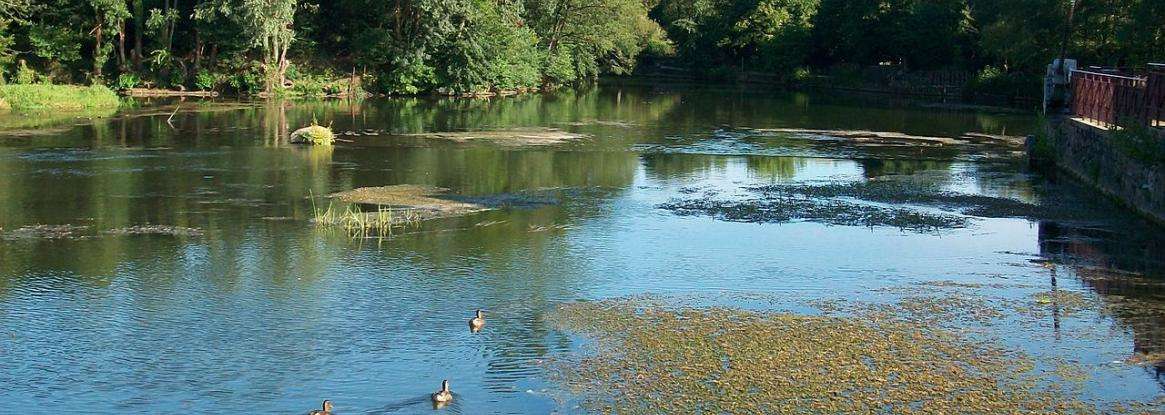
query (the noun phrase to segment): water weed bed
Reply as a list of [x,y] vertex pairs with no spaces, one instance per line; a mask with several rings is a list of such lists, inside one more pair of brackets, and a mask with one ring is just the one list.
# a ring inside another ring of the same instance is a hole
[[[986,341],[974,341],[957,332],[884,314],[802,315],[747,311],[715,307],[670,306],[664,301],[641,298],[569,303],[555,308],[551,318],[559,328],[594,341],[585,351],[548,364],[557,380],[582,397],[585,408],[606,413],[970,413],[1148,413],[1159,408],[1143,402],[1101,407],[1072,397],[1070,387],[1042,377],[1033,358]],[[1060,367],[1057,372],[1078,374],[1072,367]]]

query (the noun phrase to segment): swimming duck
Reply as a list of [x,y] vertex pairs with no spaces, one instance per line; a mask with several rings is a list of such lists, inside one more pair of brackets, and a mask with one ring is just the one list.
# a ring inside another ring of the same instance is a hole
[[485,323],[482,310],[477,310],[474,318],[469,321],[469,325],[472,331],[476,332],[482,329]]
[[441,390],[436,392],[431,395],[431,399],[435,405],[442,405],[450,402],[454,399],[449,388],[449,380],[443,380]]
[[309,412],[309,415],[333,415],[332,408],[333,410],[333,403],[329,400],[324,400],[322,404],[322,409],[318,410],[313,410]]

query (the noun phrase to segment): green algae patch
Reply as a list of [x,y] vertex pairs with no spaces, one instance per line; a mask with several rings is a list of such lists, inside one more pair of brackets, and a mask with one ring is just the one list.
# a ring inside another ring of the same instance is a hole
[[559,328],[593,340],[592,347],[550,364],[552,377],[580,396],[588,409],[619,414],[669,413],[1096,413],[1097,406],[1072,399],[1054,388],[1039,387],[1031,358],[981,342],[971,342],[949,331],[892,319],[774,314],[719,308],[680,308],[639,300],[611,300],[560,305],[550,316]]

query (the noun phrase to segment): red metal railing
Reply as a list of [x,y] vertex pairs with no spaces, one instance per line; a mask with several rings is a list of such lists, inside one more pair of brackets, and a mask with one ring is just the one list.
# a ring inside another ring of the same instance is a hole
[[1118,120],[1126,119],[1131,115],[1130,110],[1136,107],[1143,93],[1137,93],[1144,90],[1145,79],[1139,78],[1079,70],[1073,71],[1072,78],[1073,87],[1072,98],[1072,110],[1074,115],[1108,126],[1115,125]]
[[1142,77],[1078,70],[1072,72],[1072,110],[1075,115],[1109,127],[1113,126],[1120,122],[1133,122],[1154,127],[1165,126],[1165,65],[1151,64],[1148,74]]

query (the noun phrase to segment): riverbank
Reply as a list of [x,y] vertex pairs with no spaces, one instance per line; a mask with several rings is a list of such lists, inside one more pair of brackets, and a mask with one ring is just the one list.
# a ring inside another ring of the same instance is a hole
[[98,110],[106,109],[115,110],[120,103],[116,93],[104,86],[97,85],[89,86],[37,84],[0,85],[0,112],[71,111]]

